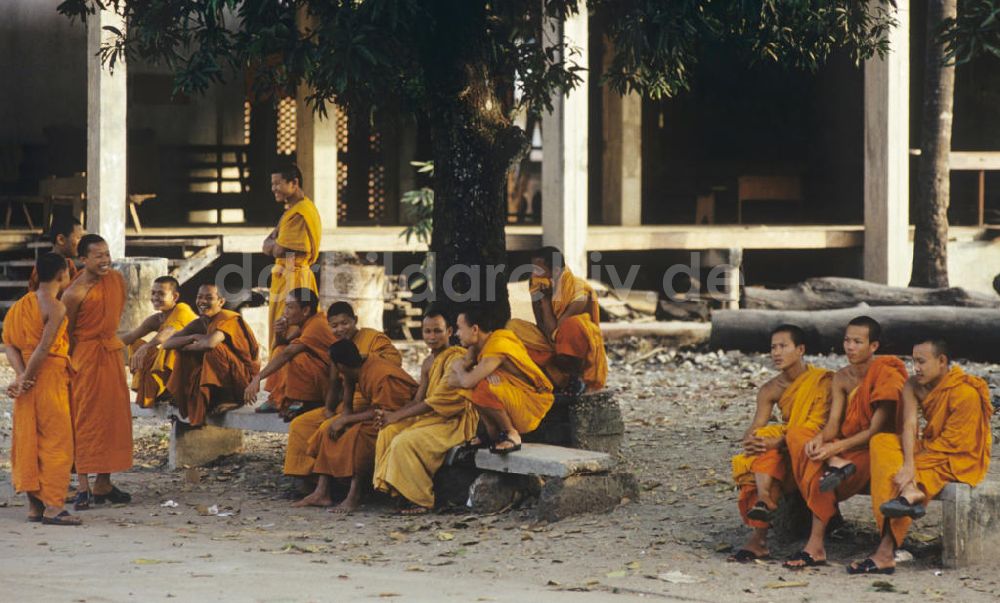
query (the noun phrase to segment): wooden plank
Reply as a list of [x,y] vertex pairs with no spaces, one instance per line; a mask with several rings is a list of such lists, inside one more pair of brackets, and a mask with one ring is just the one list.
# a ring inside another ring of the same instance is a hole
[[219,245],[209,245],[198,251],[185,260],[176,270],[175,278],[182,284],[210,265],[221,256]]
[[950,154],[949,165],[950,169],[956,171],[1000,170],[1000,152],[995,151],[991,152],[982,152],[952,151]]
[[27,288],[30,281],[24,280],[0,280],[0,288]]

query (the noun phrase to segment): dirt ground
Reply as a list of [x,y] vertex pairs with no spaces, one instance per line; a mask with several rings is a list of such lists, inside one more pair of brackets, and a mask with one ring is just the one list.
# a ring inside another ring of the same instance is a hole
[[[287,494],[292,484],[280,474],[285,436],[247,434],[245,452],[204,468],[171,471],[166,468],[167,424],[153,420],[136,420],[136,467],[117,481],[135,496],[133,505],[84,511],[85,527],[61,528],[26,523],[23,496],[13,497],[9,473],[10,400],[0,400],[0,601],[260,601],[264,602],[395,599],[409,601],[593,601],[652,599],[688,601],[996,601],[1000,595],[999,560],[959,571],[940,569],[940,511],[934,504],[905,545],[915,558],[899,565],[895,576],[849,577],[842,566],[866,554],[876,541],[868,497],[859,497],[841,506],[848,523],[829,542],[830,566],[796,573],[782,569],[779,562],[802,543],[771,543],[776,561],[741,566],[724,560],[748,535],[738,516],[728,462],[752,413],[755,390],[773,373],[765,356],[676,351],[647,338],[613,346],[609,385],[618,390],[627,425],[623,456],[643,488],[639,501],[627,501],[610,514],[575,517],[552,524],[534,522],[530,508],[518,508],[496,515],[476,516],[460,508],[418,518],[397,518],[385,501],[376,500],[351,516],[336,516],[321,509],[290,509]],[[1000,385],[1000,366],[970,364],[968,369]],[[845,362],[841,356],[810,357],[811,362],[834,369]],[[0,371],[0,388],[13,376],[5,365]],[[418,359],[413,353],[407,360],[411,372]]]

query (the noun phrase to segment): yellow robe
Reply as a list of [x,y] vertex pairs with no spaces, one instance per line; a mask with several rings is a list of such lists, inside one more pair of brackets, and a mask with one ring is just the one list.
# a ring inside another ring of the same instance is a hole
[[[136,403],[145,409],[154,406],[158,398],[166,392],[166,385],[173,370],[176,359],[176,351],[159,348],[155,354],[147,354],[138,370],[132,375],[131,384],[131,389],[136,392]],[[165,318],[157,335],[170,327],[176,332],[181,330],[199,316],[185,303],[179,301]],[[129,355],[133,353],[147,342],[143,340],[138,340],[129,346]]]
[[516,430],[522,434],[534,431],[551,407],[554,400],[552,384],[542,370],[533,362],[523,344],[512,331],[505,329],[494,330],[477,356],[479,361],[490,357],[500,358],[509,363],[527,378],[527,382],[503,368],[503,363],[494,373],[501,381],[496,385],[488,383],[487,379],[483,379],[473,390],[472,400],[476,406],[495,409],[504,409]]
[[[770,424],[756,430],[754,435],[767,438],[782,437],[793,427],[818,433],[826,422],[829,412],[832,372],[810,365],[797,379],[787,387],[780,397],[777,404],[782,423]],[[766,523],[749,519],[746,514],[759,500],[754,477],[754,473],[766,473],[775,479],[772,499],[776,500],[786,486],[794,487],[794,483],[785,483],[790,463],[787,450],[770,450],[759,455],[738,454],[732,457],[732,470],[733,478],[739,488],[738,507],[745,523],[752,527],[767,527]]]
[[[282,247],[304,254],[289,258],[276,258],[272,269],[269,293],[269,325],[273,325],[277,319],[283,316],[285,300],[290,291],[297,288],[308,288],[318,295],[316,279],[311,267],[318,260],[321,241],[322,226],[318,210],[313,202],[307,196],[286,210],[279,221],[277,232],[276,243]],[[275,342],[274,332],[269,332],[269,350],[274,348]]]
[[433,479],[450,449],[474,437],[478,423],[478,415],[472,403],[470,391],[453,387],[448,384],[448,377],[453,363],[462,359],[466,350],[458,345],[442,351],[434,360],[430,369],[424,401],[433,411],[388,426],[380,431],[376,442],[374,485],[380,491],[402,496],[411,502],[426,508],[434,508]]

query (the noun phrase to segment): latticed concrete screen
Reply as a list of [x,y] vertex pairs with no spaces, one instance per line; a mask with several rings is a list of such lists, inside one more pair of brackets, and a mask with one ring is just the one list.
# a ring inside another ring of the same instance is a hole
[[276,133],[276,152],[280,155],[291,155],[295,153],[296,149],[296,135],[297,131],[296,118],[296,99],[293,97],[284,97],[279,102],[278,107]]
[[382,135],[378,132],[372,132],[369,138],[370,156],[375,160],[368,167],[367,199],[368,203],[368,218],[377,222],[381,220],[384,214],[385,206],[385,167],[382,159]]
[[346,221],[347,213],[347,201],[348,165],[346,161],[348,149],[348,141],[349,133],[347,117],[339,105],[334,107],[336,122],[336,131],[338,151],[337,176],[337,194],[338,204],[337,208],[338,222],[342,223]]

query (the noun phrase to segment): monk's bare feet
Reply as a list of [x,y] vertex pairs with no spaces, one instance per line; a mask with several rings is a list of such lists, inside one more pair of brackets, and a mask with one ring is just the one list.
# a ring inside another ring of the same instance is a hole
[[925,493],[911,483],[904,487],[900,493],[901,497],[905,498],[910,505],[918,505],[923,503],[926,498]]
[[306,507],[310,506],[321,507],[329,507],[333,505],[333,500],[327,495],[320,493],[314,492],[290,505],[293,507]]
[[241,407],[242,405],[235,403],[223,403],[216,406],[207,413],[211,416],[219,416],[224,414],[230,411],[235,410]]
[[341,514],[350,514],[357,510],[360,506],[360,497],[356,497],[348,496],[338,505],[328,510],[330,513]]

